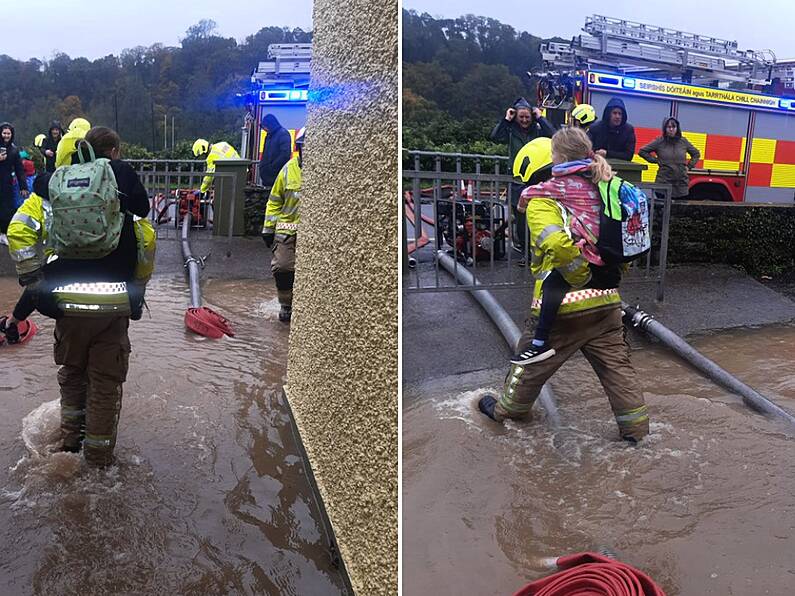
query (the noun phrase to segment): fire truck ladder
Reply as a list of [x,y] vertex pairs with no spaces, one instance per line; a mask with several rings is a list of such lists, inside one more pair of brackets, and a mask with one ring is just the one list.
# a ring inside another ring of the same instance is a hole
[[743,83],[747,85],[767,85],[776,57],[769,51],[739,50],[737,42],[609,17],[594,15],[587,18],[583,30],[587,35],[575,36],[570,44],[554,42],[543,44],[541,50],[545,70],[570,70],[586,67],[606,67],[628,73],[660,73],[679,78],[684,82],[726,81]]

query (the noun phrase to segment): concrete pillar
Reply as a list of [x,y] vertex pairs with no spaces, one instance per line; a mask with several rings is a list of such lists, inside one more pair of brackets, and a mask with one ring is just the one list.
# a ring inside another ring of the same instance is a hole
[[300,229],[298,234],[296,276],[286,392],[353,587],[360,595],[397,594],[397,510],[398,290],[397,286],[398,58],[398,2],[314,0],[313,53]]

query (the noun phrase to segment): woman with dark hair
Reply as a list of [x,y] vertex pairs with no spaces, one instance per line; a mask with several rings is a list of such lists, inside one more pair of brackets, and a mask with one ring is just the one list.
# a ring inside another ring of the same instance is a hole
[[0,125],[0,244],[8,245],[6,234],[8,226],[16,210],[16,205],[14,197],[14,183],[13,176],[15,173],[19,186],[20,195],[25,199],[29,195],[25,171],[16,146],[13,142],[14,138],[14,128],[10,123],[5,122]]
[[[689,192],[689,181],[688,170],[693,168],[700,159],[700,153],[687,138],[682,136],[680,124],[676,118],[668,117],[662,123],[662,135],[640,149],[638,153],[640,157],[651,163],[659,165],[655,183],[672,185],[672,199],[687,199]],[[689,162],[686,156],[690,155]]]

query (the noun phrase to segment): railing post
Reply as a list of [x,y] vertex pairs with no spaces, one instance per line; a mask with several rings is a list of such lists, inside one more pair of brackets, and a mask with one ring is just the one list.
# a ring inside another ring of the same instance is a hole
[[[415,262],[419,264],[416,256],[418,251],[417,249],[422,231],[421,190],[419,177],[415,176],[413,180],[412,189],[413,194],[414,212]],[[421,166],[419,154],[415,154],[415,160],[414,162],[415,172],[419,172]],[[417,282],[417,289],[421,287],[420,267],[415,265]]]
[[660,303],[664,300],[665,278],[667,266],[667,256],[669,236],[669,232],[672,204],[672,189],[669,185],[665,192],[665,202],[663,215],[661,241],[660,256],[660,261],[659,265],[660,269],[657,293],[657,299]]

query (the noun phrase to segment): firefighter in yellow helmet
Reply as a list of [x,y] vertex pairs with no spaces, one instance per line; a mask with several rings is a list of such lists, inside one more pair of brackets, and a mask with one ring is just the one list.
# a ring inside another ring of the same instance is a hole
[[76,147],[78,142],[83,139],[91,128],[91,124],[85,118],[76,118],[71,121],[66,134],[59,140],[55,154],[55,169],[65,165],[71,165],[78,162]]
[[579,104],[571,110],[572,126],[581,128],[586,131],[597,119],[596,112],[592,105],[588,104]]
[[[535,152],[537,159],[518,169],[530,181],[537,172],[533,164],[548,171],[552,179],[526,188],[522,193],[518,208],[525,209],[532,249],[532,272],[536,280],[531,309],[541,325],[545,312],[541,310],[545,302],[554,308],[548,342],[556,348],[544,351],[545,340],[538,349],[536,331],[531,324],[523,331],[500,395],[483,395],[478,402],[479,411],[498,423],[508,418],[527,418],[545,382],[576,352],[581,351],[594,369],[607,395],[622,439],[635,444],[649,433],[649,416],[623,333],[621,301],[618,291],[622,268],[614,264],[590,265],[583,255],[584,244],[572,236],[575,204],[601,200],[597,183],[614,175],[604,158],[594,154],[591,142],[583,131],[567,127],[554,134],[548,151],[546,143]],[[563,277],[569,289],[563,291],[560,302],[546,301],[547,281],[554,274]]]
[[287,322],[291,320],[297,234],[299,223],[300,195],[302,183],[302,167],[304,151],[305,127],[298,131],[294,140],[299,154],[287,162],[278,175],[272,187],[267,205],[262,234],[264,242],[273,252],[271,267],[277,289],[277,295],[280,305],[279,321]]
[[201,194],[207,193],[213,185],[215,166],[216,161],[220,159],[239,159],[239,154],[231,145],[225,142],[219,142],[211,145],[207,140],[199,138],[195,141],[192,148],[194,156],[198,159],[202,159],[206,157],[206,175],[203,179],[200,189]]
[[513,164],[513,176],[522,180],[525,185],[534,185],[549,178],[552,164],[551,142],[551,138],[545,137],[538,137],[525,145],[518,151]]

